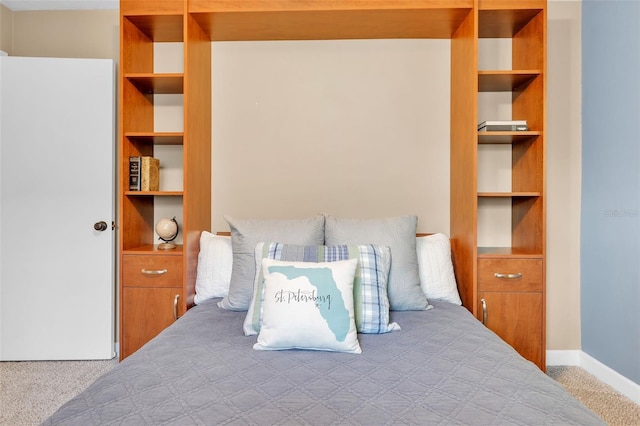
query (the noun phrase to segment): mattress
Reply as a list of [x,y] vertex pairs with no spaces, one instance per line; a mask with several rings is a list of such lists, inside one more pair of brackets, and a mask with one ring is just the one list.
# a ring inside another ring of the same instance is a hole
[[171,326],[63,406],[45,421],[44,425],[228,425],[232,424],[279,425],[333,425],[424,424],[470,425],[497,424],[524,425],[601,425],[606,424],[561,387],[478,322],[465,308],[445,302],[434,302],[430,311],[392,312],[390,318],[401,326],[402,330],[384,334],[359,334],[362,354],[352,354],[301,350],[269,351],[254,350],[255,337],[245,337],[241,329],[245,313],[221,310],[212,299],[193,308]]

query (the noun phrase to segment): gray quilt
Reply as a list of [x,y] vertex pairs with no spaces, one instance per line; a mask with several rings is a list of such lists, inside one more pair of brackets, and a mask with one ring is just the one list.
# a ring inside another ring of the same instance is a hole
[[392,319],[401,325],[403,330],[381,335],[359,335],[363,353],[359,355],[296,350],[282,351],[259,351],[252,349],[256,337],[245,337],[242,332],[243,312],[224,311],[211,300],[194,308],[161,334],[98,380],[45,421],[45,425],[230,425],[273,425],[376,425],[380,424],[461,425],[507,424],[512,425],[599,425],[604,423],[592,412],[483,326],[463,308],[449,303],[434,303],[435,309],[418,312],[392,312]]

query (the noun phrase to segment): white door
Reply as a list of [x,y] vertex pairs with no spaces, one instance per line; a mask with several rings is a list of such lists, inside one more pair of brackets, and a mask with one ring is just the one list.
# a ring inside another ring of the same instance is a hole
[[[54,360],[109,359],[114,356],[114,232],[111,225],[114,218],[114,65],[112,60],[0,57],[0,360]],[[93,228],[100,221],[108,225],[104,232]]]

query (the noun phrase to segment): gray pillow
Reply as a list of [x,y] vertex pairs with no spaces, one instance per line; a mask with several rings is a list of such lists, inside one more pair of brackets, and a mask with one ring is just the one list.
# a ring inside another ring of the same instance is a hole
[[391,247],[391,263],[388,286],[388,294],[391,310],[425,310],[429,308],[428,301],[421,288],[416,247],[417,216],[413,215],[403,216],[379,219],[359,220],[351,219],[341,219],[329,216],[325,217],[325,245],[339,245],[374,244]]
[[288,244],[305,245],[322,245],[324,241],[324,214],[312,218],[295,220],[279,220],[237,219],[224,216],[230,227],[233,256],[233,261],[230,285],[228,295],[218,304],[221,308],[238,311],[248,311],[253,292],[255,269],[254,251],[257,243],[267,241],[275,241]]

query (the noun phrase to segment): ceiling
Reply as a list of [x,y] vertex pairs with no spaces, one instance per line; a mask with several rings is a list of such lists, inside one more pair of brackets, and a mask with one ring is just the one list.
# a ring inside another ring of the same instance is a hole
[[109,9],[119,9],[119,0],[0,0],[0,3],[12,11],[24,11],[47,10],[86,10]]

